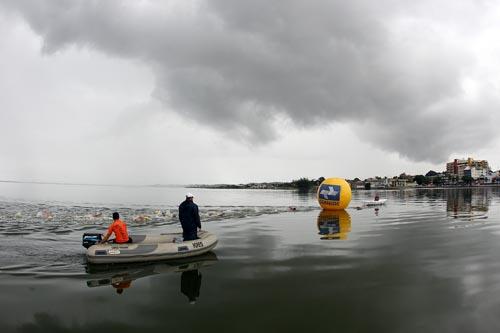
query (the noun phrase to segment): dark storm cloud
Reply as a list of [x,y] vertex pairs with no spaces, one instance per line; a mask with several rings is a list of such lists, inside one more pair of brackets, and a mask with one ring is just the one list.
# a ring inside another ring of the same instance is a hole
[[[43,38],[44,52],[53,53],[72,45],[95,49],[111,55],[138,60],[150,65],[156,77],[154,96],[176,111],[195,121],[216,128],[248,142],[265,143],[276,138],[282,120],[289,120],[298,127],[308,127],[331,122],[348,123],[355,126],[362,138],[383,149],[397,152],[414,160],[443,161],[453,151],[478,148],[494,136],[493,115],[499,104],[497,96],[485,97],[483,102],[464,100],[461,83],[468,70],[474,71],[475,61],[470,49],[452,38],[446,38],[448,31],[475,33],[471,30],[482,7],[466,0],[459,10],[443,1],[414,3],[409,1],[271,1],[239,1],[229,0],[165,3],[142,1],[42,1],[10,0],[3,3],[23,16],[35,32]],[[468,26],[462,25],[461,17],[468,13]],[[334,136],[326,142],[339,143]],[[450,15],[439,15],[441,9]]]

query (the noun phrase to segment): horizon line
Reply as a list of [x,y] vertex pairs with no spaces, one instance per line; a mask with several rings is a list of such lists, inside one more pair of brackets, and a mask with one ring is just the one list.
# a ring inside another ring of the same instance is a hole
[[0,183],[5,183],[28,184],[52,185],[63,185],[92,186],[98,186],[121,187],[184,187],[190,185],[182,184],[116,184],[94,183],[90,183],[68,182],[42,181],[36,181],[14,180],[6,180],[0,179]]

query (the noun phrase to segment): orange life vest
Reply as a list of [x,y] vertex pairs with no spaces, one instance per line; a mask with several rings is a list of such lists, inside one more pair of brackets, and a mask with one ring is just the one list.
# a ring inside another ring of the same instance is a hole
[[108,234],[114,233],[115,235],[115,242],[118,243],[124,243],[128,242],[129,238],[127,228],[125,223],[119,219],[113,221],[113,222],[108,229]]

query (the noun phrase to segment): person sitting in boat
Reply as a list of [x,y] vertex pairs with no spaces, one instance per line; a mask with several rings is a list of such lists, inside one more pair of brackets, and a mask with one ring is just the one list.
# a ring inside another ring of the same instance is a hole
[[118,212],[114,212],[112,216],[113,218],[113,223],[109,227],[107,233],[100,243],[105,243],[114,232],[115,238],[111,242],[118,243],[132,243],[132,239],[129,237],[126,224],[121,220]]
[[197,229],[201,229],[200,216],[199,217],[198,207],[193,201],[193,194],[187,192],[185,201],[182,202],[179,207],[179,219],[181,223],[183,231],[183,240],[185,241],[198,239],[197,234]]
[[377,193],[374,198],[374,201],[379,201],[379,196]]

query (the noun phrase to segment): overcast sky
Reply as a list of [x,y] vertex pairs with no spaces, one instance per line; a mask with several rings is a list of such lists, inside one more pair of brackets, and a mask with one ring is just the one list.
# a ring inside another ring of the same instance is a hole
[[346,178],[425,173],[429,170],[443,171],[447,160],[469,156],[488,160],[494,169],[500,169],[500,131],[496,130],[500,115],[500,4],[496,1],[425,1],[254,0],[250,1],[220,0],[194,1],[0,0],[0,179],[125,184],[188,183],[234,183],[338,176]]

